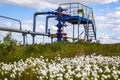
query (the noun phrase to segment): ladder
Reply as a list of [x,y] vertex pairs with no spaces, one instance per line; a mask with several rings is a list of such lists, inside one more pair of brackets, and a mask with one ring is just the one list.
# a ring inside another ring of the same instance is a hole
[[[88,41],[97,40],[96,35],[96,26],[94,16],[92,11],[91,13],[91,17],[89,12],[89,14],[88,14],[87,18],[87,22],[88,23],[84,24],[85,34],[84,39]],[[88,21],[91,20],[91,22]]]

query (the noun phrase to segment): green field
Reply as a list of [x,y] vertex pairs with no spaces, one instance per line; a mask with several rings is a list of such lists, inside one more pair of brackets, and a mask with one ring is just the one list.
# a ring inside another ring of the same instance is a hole
[[102,44],[98,43],[82,42],[73,43],[65,42],[57,42],[50,44],[44,44],[26,45],[24,46],[20,44],[20,43],[13,39],[12,39],[10,34],[8,34],[0,43],[0,80],[47,80],[83,80],[81,79],[90,80],[116,80],[120,79],[120,44]]
[[98,54],[105,56],[120,56],[120,44],[106,44],[94,43],[84,42],[86,43],[78,42],[73,44],[73,43],[66,42],[60,43],[54,42],[56,43],[51,44],[47,44],[47,43],[43,45],[43,44],[28,45],[24,46],[19,44],[20,43],[15,40],[11,38],[11,34],[10,33],[8,34],[4,37],[3,41],[0,42],[0,62],[12,62],[17,61],[21,59],[23,59],[23,60],[30,57],[34,57],[45,56],[43,57],[51,59],[55,57],[59,54],[60,54],[60,57],[64,58],[69,57],[67,58],[71,57],[85,55],[90,55],[94,53],[97,55],[100,55]]

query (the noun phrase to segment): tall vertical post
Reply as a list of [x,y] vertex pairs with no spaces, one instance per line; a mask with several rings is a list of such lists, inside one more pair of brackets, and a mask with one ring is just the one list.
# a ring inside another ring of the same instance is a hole
[[80,20],[78,18],[78,42],[79,40],[79,32]]
[[23,45],[25,45],[25,35],[23,35]]
[[[36,28],[36,16],[38,15],[34,14],[33,25],[33,32],[35,32]],[[34,44],[35,38],[34,34],[33,36],[32,34],[33,39],[32,44]]]
[[35,34],[31,34],[31,35],[33,38],[32,44],[36,43],[35,42]]
[[84,24],[84,28],[85,32],[84,39],[86,42],[86,37],[87,33],[86,28],[86,24]]
[[43,45],[44,43],[44,34],[43,36]]
[[[79,40],[79,29],[80,21],[78,17],[78,42]],[[79,9],[79,2],[78,4],[78,11]],[[79,17],[79,12],[78,15]]]
[[78,24],[78,41],[79,39],[79,22]]
[[35,41],[35,37],[33,36],[32,35],[33,39],[32,43],[33,45]]
[[50,33],[50,29],[48,29],[48,37],[50,37],[51,31]]
[[89,24],[87,24],[87,41],[89,41]]
[[72,15],[71,12],[71,3],[70,6],[70,15]]
[[53,37],[51,37],[51,43],[53,43]]
[[26,39],[25,38],[27,34],[26,33],[22,33],[23,37],[23,45],[27,44],[26,43]]
[[27,35],[26,33],[26,44],[28,44]]
[[75,37],[74,34],[75,24],[73,24],[73,44],[74,42]]

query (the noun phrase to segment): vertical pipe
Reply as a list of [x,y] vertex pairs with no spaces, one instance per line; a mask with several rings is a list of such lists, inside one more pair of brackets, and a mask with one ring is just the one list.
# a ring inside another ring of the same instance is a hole
[[88,16],[87,7],[85,7],[86,11],[86,17],[88,21]]
[[87,26],[87,42],[89,39],[89,33],[88,35],[89,27],[89,23]]
[[31,44],[34,44],[35,38],[35,36],[33,36],[33,43]]
[[71,14],[71,3],[70,5],[70,16]]
[[[63,38],[62,36],[62,41],[64,41],[64,34],[63,36],[64,32],[64,26],[62,28],[62,34]],[[62,24],[64,25],[64,23]]]
[[36,16],[38,15],[34,14],[33,23],[33,32],[35,32],[36,26]]
[[79,30],[80,20],[78,18],[78,42],[79,40]]
[[[79,40],[79,29],[80,21],[78,17],[78,42]],[[79,9],[79,2],[78,4],[78,11]],[[78,15],[79,17],[79,12]]]
[[43,36],[43,45],[44,43],[44,34]]
[[[33,32],[35,32],[36,26],[36,16],[38,15],[34,14],[33,25]],[[33,37],[33,41],[32,44],[34,44],[35,38],[35,36],[31,36]]]
[[44,32],[48,33],[47,29],[48,31],[48,17],[47,15],[46,22],[46,31]]
[[85,23],[84,25],[85,33],[84,38],[85,42],[87,39],[87,27],[86,29],[87,25]]
[[26,43],[27,44],[28,44],[27,39],[27,33],[25,37],[26,37],[26,41],[25,39]]
[[35,13],[33,17],[33,32],[35,32],[36,26],[36,19],[37,13]]
[[23,45],[25,45],[25,35],[23,35]]
[[87,24],[86,29],[86,30],[87,42],[89,39],[89,32],[88,34],[89,28],[89,12],[87,6],[85,6],[86,8],[86,13],[87,21],[86,26]]
[[27,44],[26,43],[26,37],[27,33],[23,32],[22,34],[23,38],[23,45]]
[[[78,11],[79,9],[79,2],[78,4]],[[78,15],[79,17],[79,12]]]
[[22,32],[22,24],[20,20],[20,29]]
[[51,37],[51,43],[53,43],[53,37]]
[[74,38],[75,38],[74,34],[74,30],[75,26],[73,23],[73,44],[74,42]]

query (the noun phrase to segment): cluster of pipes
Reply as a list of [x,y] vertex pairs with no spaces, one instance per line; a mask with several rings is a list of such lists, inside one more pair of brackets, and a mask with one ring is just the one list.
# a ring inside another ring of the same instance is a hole
[[[26,43],[26,38],[27,34],[31,34],[31,35],[33,39],[32,44],[35,44],[35,37],[36,35],[45,36],[51,37],[51,41],[53,42],[53,39],[54,37],[58,39],[57,40],[58,42],[67,41],[67,38],[69,38],[73,39],[73,43],[75,40],[76,39],[74,33],[75,33],[74,29],[75,31],[75,25],[78,25],[78,35],[77,40],[79,40],[79,35],[80,37],[83,33],[84,31],[85,33],[84,41],[86,39],[87,42],[91,37],[95,38],[96,41],[96,28],[95,21],[93,15],[93,13],[92,9],[82,4],[78,3],[70,3],[68,4],[62,4],[65,5],[69,5],[68,9],[64,9],[61,7],[62,3],[60,6],[56,11],[42,12],[36,12],[33,17],[33,31],[26,31],[22,30],[21,21],[16,19],[11,18],[3,16],[0,16],[1,18],[5,18],[19,22],[20,26],[20,29],[14,29],[10,28],[0,27],[0,30],[7,31],[15,32],[20,33],[22,33],[23,37],[23,45],[27,44]],[[36,20],[38,15],[47,15],[46,18],[45,33],[36,32],[36,24],[37,20]],[[51,18],[55,18],[57,21],[58,22],[56,26],[57,28],[57,33],[53,34],[52,35],[50,29],[48,29],[48,22],[50,21],[47,21]],[[63,27],[67,25],[65,24],[66,22],[71,23],[73,26],[73,37],[68,37],[66,33],[63,32]],[[80,24],[83,24],[84,28],[84,30],[80,35],[79,32],[79,28]],[[75,9],[77,12],[77,16],[73,15],[72,14],[72,10],[74,14],[74,10],[71,9],[74,8],[72,9],[77,8]],[[77,6],[73,7],[75,6],[72,7],[72,5],[76,4],[75,5],[77,4]],[[65,13],[66,11],[70,12],[69,14]],[[80,14],[82,13],[82,17],[78,15]],[[86,11],[83,10],[85,9],[82,7],[86,7],[85,8]],[[85,12],[86,12],[86,18],[85,16]],[[81,7],[81,8],[78,7],[82,6]],[[90,12],[91,10],[92,12]],[[91,14],[91,18],[90,16]],[[93,31],[90,31],[91,30]],[[91,32],[93,33],[90,33]]]
[[[4,18],[12,20],[19,22],[20,26],[20,29],[15,29],[3,27],[0,27],[0,30],[7,31],[15,32],[20,33],[22,33],[23,37],[23,45],[27,44],[26,43],[25,40],[26,42],[26,36],[27,34],[31,34],[31,35],[33,38],[32,44],[36,43],[35,42],[35,37],[36,35],[47,36],[52,38],[54,36],[51,36],[50,29],[48,29],[48,19],[51,18],[57,18],[58,24],[56,25],[58,29],[56,34],[57,36],[56,35],[57,39],[58,42],[62,41],[66,41],[68,39],[65,37],[64,38],[62,37],[67,35],[66,33],[62,33],[62,27],[64,26],[64,22],[61,22],[59,19],[59,17],[64,16],[62,15],[69,16],[67,14],[63,14],[61,13],[67,9],[64,9],[60,7],[55,11],[57,12],[37,12],[34,14],[33,23],[33,31],[24,31],[22,30],[21,21],[16,19],[4,16],[0,16],[2,18]],[[37,15],[47,15],[45,14],[49,15],[46,17],[46,26],[45,33],[36,32],[36,19]]]

